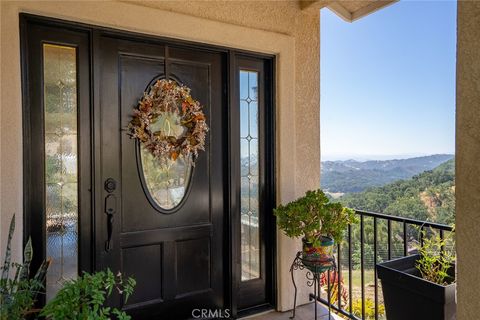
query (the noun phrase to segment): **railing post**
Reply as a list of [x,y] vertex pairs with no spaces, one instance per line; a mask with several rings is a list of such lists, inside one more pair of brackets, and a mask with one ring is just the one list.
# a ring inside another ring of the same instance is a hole
[[375,217],[373,218],[374,228],[374,278],[374,287],[375,285],[374,292],[375,313],[375,320],[378,320],[378,284],[376,267],[377,261],[377,218]]
[[338,288],[338,298],[337,303],[340,310],[342,307],[341,296],[342,288],[342,284],[340,280],[342,279],[341,256],[341,243],[339,243],[337,252],[338,258],[336,279]]
[[[444,237],[444,231],[440,229],[439,231],[440,235],[440,239],[442,240],[443,243]],[[441,248],[441,252],[440,253],[442,257],[444,256],[445,252],[445,246],[442,244]]]
[[422,225],[420,232],[420,245],[423,246],[424,240],[424,230],[425,230],[423,226]]
[[391,260],[392,258],[392,249],[391,232],[391,220],[387,220],[387,237],[388,255],[388,260]]
[[348,260],[349,270],[349,313],[352,314],[353,307],[352,306],[352,258],[352,234],[351,225],[348,225],[348,230],[349,252]]
[[365,283],[364,276],[364,218],[363,213],[360,217],[360,230],[361,260],[361,289],[362,309],[362,319],[365,319],[365,294],[364,281]]

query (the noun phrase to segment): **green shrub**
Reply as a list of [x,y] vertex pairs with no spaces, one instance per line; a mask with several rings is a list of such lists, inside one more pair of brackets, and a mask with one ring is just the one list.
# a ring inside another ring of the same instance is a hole
[[[375,319],[375,307],[374,300],[370,298],[365,298],[365,319],[368,320]],[[356,316],[360,318],[362,317],[362,300],[360,299],[355,299],[352,303],[352,313]],[[385,308],[383,304],[378,304],[378,315],[379,317],[384,315],[385,313]]]
[[106,298],[111,295],[113,290],[117,290],[120,294],[124,294],[124,301],[126,302],[131,294],[136,283],[133,278],[127,278],[125,281],[120,273],[115,276],[110,270],[90,274],[85,272],[82,276],[74,280],[67,281],[64,286],[57,294],[42,310],[41,315],[52,320],[70,319],[75,320],[91,320],[89,319],[104,320],[111,319],[111,315],[120,320],[131,319],[126,313],[115,308],[105,306]]
[[453,226],[453,231],[448,234],[450,235],[443,239],[438,232],[429,237],[425,229],[422,231],[423,239],[423,245],[418,246],[420,257],[416,262],[416,267],[420,272],[423,279],[442,285],[447,285],[456,281],[449,271],[454,267],[456,259],[455,251],[445,250],[449,241],[453,241],[454,228]]
[[307,191],[306,195],[285,205],[279,205],[274,211],[277,218],[277,223],[287,236],[292,237],[296,237],[303,236],[308,242],[314,246],[319,246],[321,241],[321,236],[327,236],[332,238],[336,243],[340,243],[343,237],[344,232],[348,225],[356,221],[355,212],[348,208],[343,207],[340,203],[331,203],[321,190]]

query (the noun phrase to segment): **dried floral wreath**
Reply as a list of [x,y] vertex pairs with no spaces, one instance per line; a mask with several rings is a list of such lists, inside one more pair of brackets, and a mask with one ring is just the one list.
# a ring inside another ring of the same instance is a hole
[[138,105],[128,126],[129,136],[138,139],[149,152],[163,164],[169,161],[176,161],[178,157],[183,157],[184,161],[194,163],[199,151],[205,149],[205,139],[208,128],[201,104],[190,96],[190,88],[171,80],[162,79],[156,81],[144,95]]

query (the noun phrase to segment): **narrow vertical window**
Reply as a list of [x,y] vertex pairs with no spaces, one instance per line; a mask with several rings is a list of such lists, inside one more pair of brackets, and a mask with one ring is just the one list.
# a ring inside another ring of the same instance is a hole
[[260,247],[259,224],[259,195],[258,191],[259,179],[259,161],[258,157],[259,153],[258,134],[258,73],[254,71],[250,71],[240,70],[240,145],[241,167],[241,245],[242,281],[260,278]]
[[49,44],[43,44],[44,100],[45,152],[46,228],[46,256],[53,260],[47,274],[46,287],[47,300],[51,299],[61,287],[65,281],[77,277],[78,267],[78,159],[77,104],[77,67],[76,48]]

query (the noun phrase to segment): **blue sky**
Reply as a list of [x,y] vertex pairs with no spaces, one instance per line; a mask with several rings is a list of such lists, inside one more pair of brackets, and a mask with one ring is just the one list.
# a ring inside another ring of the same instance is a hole
[[401,1],[353,23],[346,23],[326,8],[321,11],[321,141],[322,160],[354,158],[363,160],[395,158],[440,153],[454,153],[455,137],[455,65],[456,43],[456,1]]

